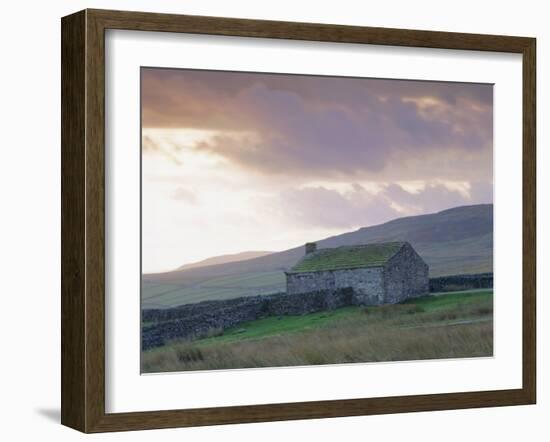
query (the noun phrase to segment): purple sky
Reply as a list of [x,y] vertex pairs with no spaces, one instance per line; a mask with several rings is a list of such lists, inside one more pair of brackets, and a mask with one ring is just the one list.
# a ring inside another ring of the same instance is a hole
[[[142,69],[142,106],[144,185],[144,259],[150,249],[151,268],[163,268],[211,255],[257,249],[270,250],[295,246],[315,235],[328,235],[382,222],[401,216],[431,212],[459,205],[492,202],[492,130],[493,94],[492,85],[432,82],[158,69]],[[182,252],[172,244],[192,244],[191,237],[201,237],[203,253]],[[212,217],[225,222],[211,224]]]

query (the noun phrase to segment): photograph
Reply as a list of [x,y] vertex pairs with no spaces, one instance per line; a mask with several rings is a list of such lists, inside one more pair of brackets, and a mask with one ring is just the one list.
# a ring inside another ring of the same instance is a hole
[[322,442],[363,437],[384,441],[429,442],[548,442],[550,385],[540,374],[550,371],[550,323],[543,314],[550,309],[550,227],[550,173],[550,124],[550,86],[550,28],[544,2],[528,0],[511,8],[495,1],[443,6],[440,1],[342,2],[170,1],[58,0],[32,3],[26,0],[4,3],[2,91],[4,148],[0,169],[2,201],[3,338],[1,441],[108,442],[280,442],[305,439]]
[[489,84],[141,67],[141,373],[302,366],[493,356],[493,84]]

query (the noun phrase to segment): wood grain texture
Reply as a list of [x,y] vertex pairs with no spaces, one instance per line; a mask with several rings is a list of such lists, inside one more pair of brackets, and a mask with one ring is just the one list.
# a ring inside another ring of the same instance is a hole
[[260,20],[182,15],[102,10],[88,10],[89,14],[103,23],[106,29],[121,29],[166,32],[181,32],[186,33],[300,40],[401,46],[485,51],[515,52],[521,53],[530,39],[523,37],[445,32],[340,25]]
[[536,39],[530,39],[523,52],[523,313],[523,388],[530,399],[531,403],[536,403]]
[[61,266],[62,288],[61,305],[61,347],[62,359],[61,364],[62,390],[61,423],[81,430],[85,428],[85,411],[86,401],[84,376],[86,352],[85,339],[85,235],[85,209],[84,188],[85,166],[84,154],[85,146],[85,58],[83,50],[85,39],[85,12],[79,12],[63,19],[61,56],[62,60],[62,89],[61,93],[62,111],[61,203],[62,262]]
[[[62,19],[62,423],[84,432],[115,431],[345,416],[528,404],[534,403],[536,398],[535,305],[536,260],[535,251],[536,232],[535,83],[535,40],[531,38],[299,23],[98,10],[85,10]],[[343,400],[111,414],[105,414],[105,86],[105,61],[104,34],[106,29],[119,29],[302,40],[522,53],[523,59],[523,385],[521,389]]]
[[86,358],[86,372],[85,379],[87,390],[86,423],[86,431],[90,431],[98,425],[105,413],[105,83],[105,69],[104,28],[101,22],[90,17],[90,13],[86,11],[87,18],[86,23],[86,102],[87,106],[86,121],[86,184],[85,195],[87,208],[86,215],[86,342],[87,347]]

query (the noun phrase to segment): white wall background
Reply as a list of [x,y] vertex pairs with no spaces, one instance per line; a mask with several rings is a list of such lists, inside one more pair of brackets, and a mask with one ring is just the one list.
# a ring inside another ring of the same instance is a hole
[[550,222],[550,201],[544,190],[550,187],[550,174],[543,175],[550,166],[550,153],[542,147],[550,144],[550,130],[544,123],[550,119],[550,85],[543,80],[550,77],[550,31],[545,2],[530,0],[520,2],[463,0],[459,2],[408,0],[369,3],[349,0],[334,2],[283,0],[264,2],[242,0],[140,1],[92,0],[54,0],[47,2],[22,0],[3,4],[1,34],[0,103],[2,152],[0,156],[0,264],[2,308],[0,323],[1,366],[0,381],[0,434],[3,440],[23,440],[37,438],[61,441],[82,440],[85,436],[59,425],[60,387],[60,17],[86,7],[345,24],[533,36],[538,38],[538,173],[539,177],[538,236],[539,279],[538,283],[539,339],[539,404],[531,406],[288,422],[96,435],[95,440],[205,440],[244,441],[251,440],[274,441],[303,438],[319,440],[354,439],[427,441],[508,440],[547,440],[550,431],[546,419],[550,412],[550,385],[546,376],[550,368],[550,322],[544,320],[550,304],[544,295],[550,291],[550,278],[544,271],[550,264],[550,232],[543,227]]

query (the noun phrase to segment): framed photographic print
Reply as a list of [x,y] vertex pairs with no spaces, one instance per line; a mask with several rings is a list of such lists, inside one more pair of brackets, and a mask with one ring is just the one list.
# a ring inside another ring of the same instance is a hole
[[535,42],[534,38],[97,10],[87,10],[62,18],[62,423],[85,432],[97,432],[530,404],[536,399],[535,293],[536,267],[535,232]]

